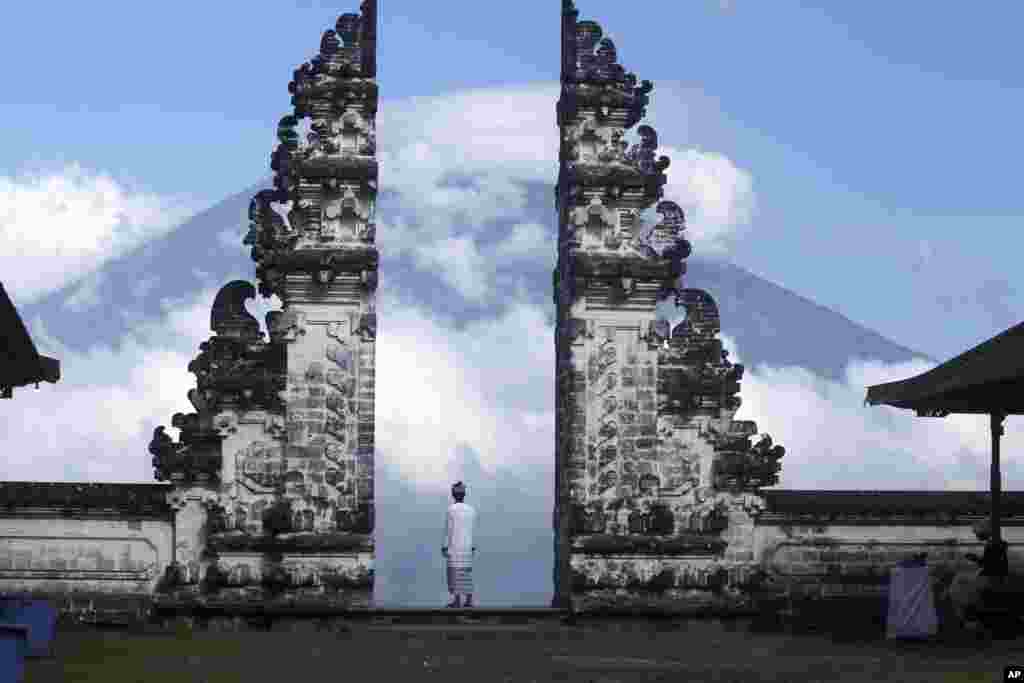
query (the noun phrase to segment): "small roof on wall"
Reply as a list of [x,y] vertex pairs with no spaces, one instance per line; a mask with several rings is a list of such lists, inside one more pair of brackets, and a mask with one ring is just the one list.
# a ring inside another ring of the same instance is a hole
[[1024,323],[1021,323],[929,371],[905,380],[881,384],[868,387],[866,401],[870,405],[885,405],[914,410],[921,416],[939,416],[955,413],[969,413],[990,414],[997,411],[1006,414],[1024,414]]
[[[990,492],[958,491],[948,491],[788,490],[762,489],[761,494],[765,500],[767,512],[779,514],[796,514],[909,515],[918,514],[985,515],[990,514],[992,497]],[[1004,492],[1002,496],[1001,516],[1024,515],[1024,492]]]
[[54,383],[60,379],[60,364],[58,360],[39,354],[20,316],[2,284],[0,282],[0,398],[11,398],[11,388],[24,386],[44,381]]

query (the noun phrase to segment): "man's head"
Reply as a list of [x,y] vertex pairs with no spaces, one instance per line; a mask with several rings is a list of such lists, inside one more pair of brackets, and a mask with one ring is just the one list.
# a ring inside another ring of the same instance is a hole
[[464,484],[460,481],[454,484],[451,489],[452,495],[456,502],[463,502],[466,492],[466,488]]

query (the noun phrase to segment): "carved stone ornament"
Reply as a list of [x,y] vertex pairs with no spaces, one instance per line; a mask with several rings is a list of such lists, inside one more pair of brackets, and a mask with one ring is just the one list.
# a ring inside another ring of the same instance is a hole
[[236,413],[232,412],[223,412],[214,417],[213,425],[219,436],[223,437],[227,437],[234,434],[238,431],[238,417]]
[[574,341],[580,339],[593,339],[595,332],[595,321],[591,319],[581,318],[569,318],[569,338]]
[[316,283],[322,286],[326,286],[335,280],[337,273],[332,267],[322,267],[315,270],[314,275],[314,279]]
[[285,465],[279,445],[274,443],[255,442],[236,454],[236,471],[239,482],[254,492],[263,492],[274,491],[284,483]]
[[287,432],[284,416],[276,414],[268,413],[264,425],[264,431],[271,439],[281,439],[285,437]]
[[[289,273],[307,273],[317,285],[326,286],[341,273],[360,272],[359,264],[344,259],[333,265],[309,263],[320,254],[336,255],[348,253],[360,255],[355,261],[372,260],[375,231],[372,224],[377,191],[377,174],[375,120],[378,101],[376,78],[376,1],[366,0],[361,7],[361,14],[342,14],[333,29],[323,33],[318,54],[295,70],[288,88],[292,95],[293,112],[282,117],[278,124],[278,145],[271,157],[274,189],[257,192],[250,209],[250,230],[244,242],[251,245],[262,295],[278,294],[287,300],[286,284]],[[275,205],[288,207],[287,222],[275,210]],[[308,123],[307,133],[300,129]]]
[[211,330],[220,336],[234,337],[246,341],[256,341],[262,337],[258,321],[245,309],[245,302],[255,297],[256,293],[255,287],[249,282],[237,280],[229,283],[222,287],[215,298],[211,312]]
[[595,239],[603,240],[605,233],[615,228],[617,223],[617,217],[614,211],[605,207],[601,198],[595,196],[590,199],[587,205],[574,208],[572,212],[572,221],[577,230],[585,229],[588,235],[593,235]]
[[183,510],[187,506],[188,498],[182,489],[174,489],[168,493],[167,498],[168,505],[177,511]]
[[348,326],[347,321],[332,321],[327,324],[326,331],[327,336],[340,342],[343,344],[348,342]]
[[372,292],[376,291],[378,284],[378,274],[376,270],[363,270],[360,277],[362,286],[368,291]]
[[306,315],[303,311],[286,310],[284,311],[272,311],[267,314],[267,322],[272,341],[294,341],[301,335],[306,335]]
[[375,312],[360,314],[358,327],[356,328],[354,333],[364,342],[370,341],[376,338],[377,317]]

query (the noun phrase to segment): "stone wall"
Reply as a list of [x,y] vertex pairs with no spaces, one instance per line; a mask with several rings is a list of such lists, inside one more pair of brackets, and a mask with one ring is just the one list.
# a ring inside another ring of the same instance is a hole
[[129,597],[145,598],[152,595],[166,567],[172,560],[175,533],[172,511],[164,500],[170,486],[155,484],[87,484],[23,482],[2,482],[0,489],[0,593],[45,595],[53,599],[64,609],[85,608],[105,600]]
[[[796,597],[856,597],[885,596],[890,570],[901,561],[923,552],[938,587],[943,589],[957,572],[977,571],[977,565],[965,557],[967,553],[983,554],[984,544],[973,531],[976,525],[988,518],[990,495],[983,493],[957,492],[765,491],[765,508],[753,529],[752,543],[754,555],[763,569],[787,594]],[[1003,494],[1003,538],[1009,543],[1010,573],[1024,574],[1024,493],[1008,492]]]
[[[990,496],[986,493],[871,491],[801,491],[767,490],[744,498],[721,494],[727,509],[724,528],[716,532],[678,532],[672,536],[606,533],[575,536],[571,552],[572,604],[578,612],[643,608],[676,613],[690,613],[711,607],[723,611],[779,608],[778,601],[796,602],[825,599],[861,600],[884,608],[891,570],[901,561],[925,553],[937,596],[942,596],[958,572],[976,573],[977,565],[966,558],[967,553],[982,554],[984,547],[974,528],[988,517]],[[1003,538],[1009,543],[1010,572],[1024,577],[1024,494],[1017,492],[1004,493]]]

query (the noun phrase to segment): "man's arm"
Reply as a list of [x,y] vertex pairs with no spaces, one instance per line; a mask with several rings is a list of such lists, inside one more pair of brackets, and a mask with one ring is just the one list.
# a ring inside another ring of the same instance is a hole
[[447,557],[448,553],[448,542],[450,531],[450,525],[451,521],[450,516],[450,512],[446,512],[445,519],[445,532],[444,539],[442,547],[442,555]]

